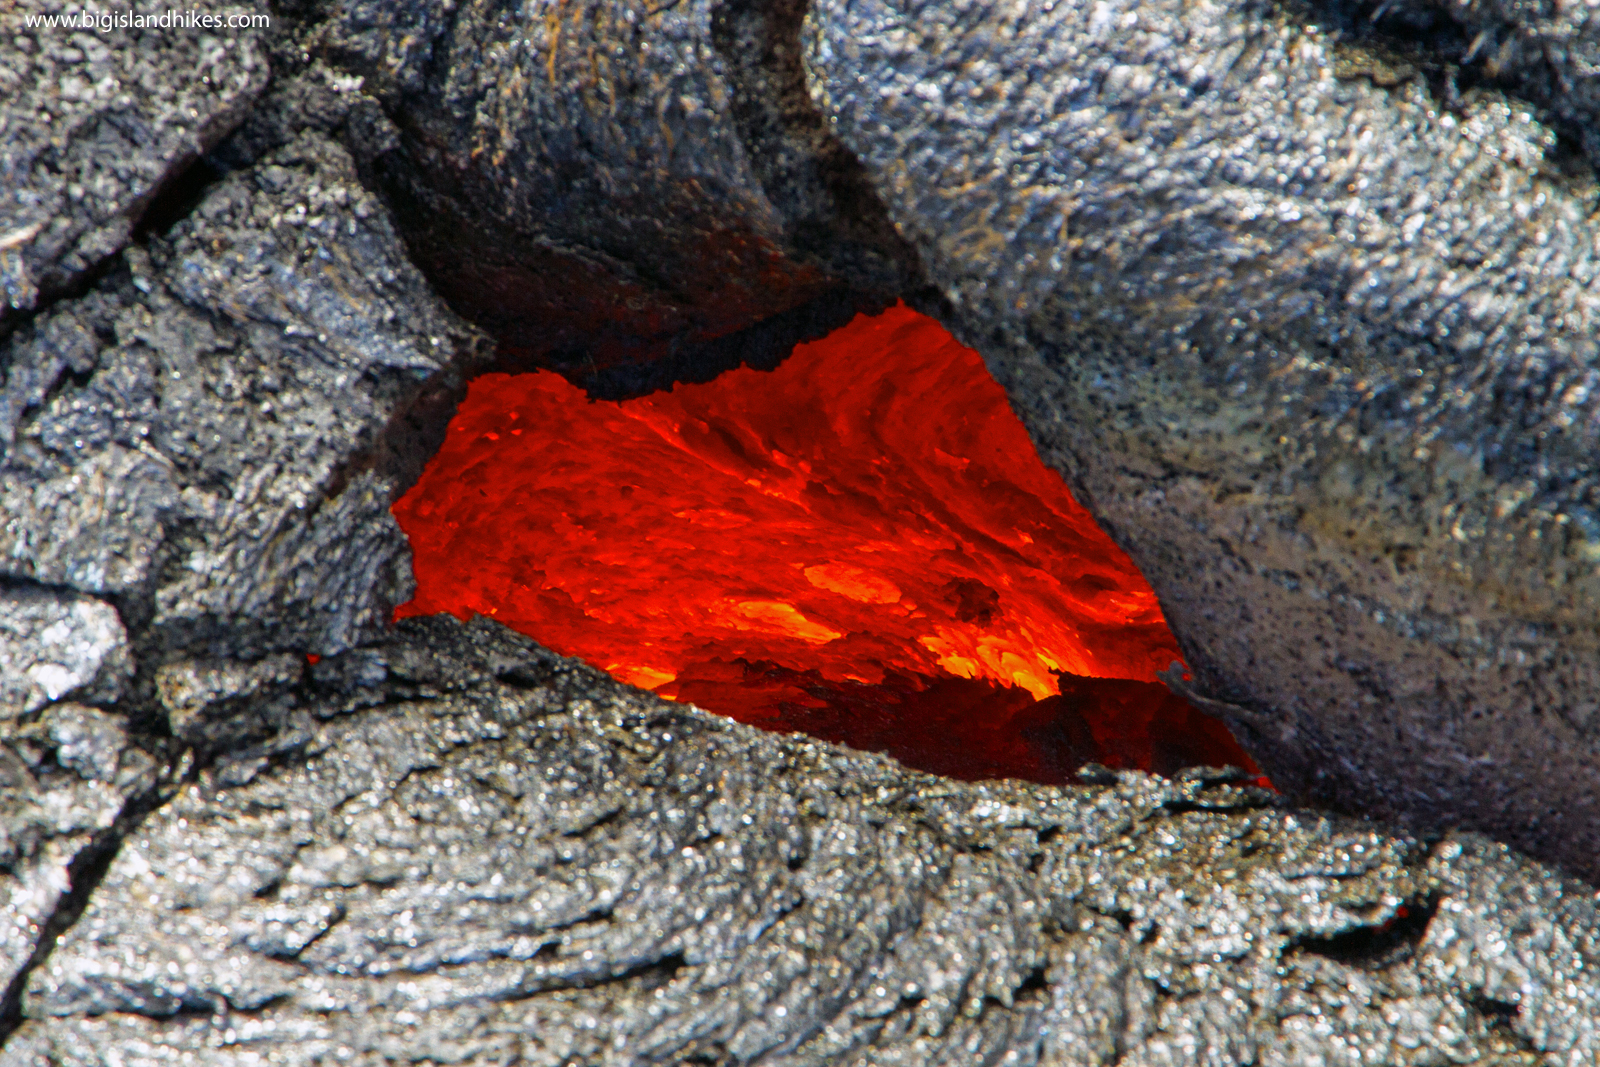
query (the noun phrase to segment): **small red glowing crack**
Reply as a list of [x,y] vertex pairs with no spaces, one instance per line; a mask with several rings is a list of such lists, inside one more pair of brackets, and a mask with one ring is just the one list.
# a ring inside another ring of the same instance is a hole
[[[1007,774],[1054,781],[1069,775],[1037,754],[1052,745],[1070,754],[1054,761],[1150,767],[1150,730],[1188,731],[1179,762],[1249,762],[1214,721],[1197,735],[1187,723],[1193,712],[1158,685],[1122,686],[1121,719],[1096,730],[1084,678],[1150,682],[1179,655],[1149,586],[1041,460],[982,360],[930,319],[898,306],[797,348],[776,371],[734,370],[713,381],[625,402],[594,402],[555,373],[483,376],[473,382],[437,456],[394,510],[414,549],[418,594],[396,614],[487,614],[564,654],[578,656],[631,683],[769,728],[794,729],[893,753],[906,762],[967,777]],[[1082,718],[1066,742],[1041,724],[1055,715]],[[1057,698],[1062,672],[1074,679],[1072,708]],[[1141,692],[1146,715],[1127,712],[1127,692]],[[955,745],[968,751],[957,760],[929,754]]]

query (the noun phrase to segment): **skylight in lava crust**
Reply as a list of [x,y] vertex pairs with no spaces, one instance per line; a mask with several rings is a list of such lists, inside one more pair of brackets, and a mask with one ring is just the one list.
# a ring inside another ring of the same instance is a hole
[[1180,655],[1149,586],[1038,455],[982,360],[932,320],[899,305],[800,346],[775,371],[734,370],[712,381],[624,402],[593,401],[554,372],[476,378],[437,455],[394,511],[412,542],[418,591],[398,614],[484,614],[633,684],[753,723],[889,751],[911,764],[968,778],[1004,774],[1061,782],[1086,758],[1127,766],[1194,762],[1250,764],[1222,727],[1148,682]]

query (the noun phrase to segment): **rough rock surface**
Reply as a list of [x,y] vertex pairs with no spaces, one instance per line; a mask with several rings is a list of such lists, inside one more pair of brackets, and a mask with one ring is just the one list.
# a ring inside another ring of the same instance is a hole
[[951,305],[958,332],[985,352],[1045,455],[1142,569],[1158,593],[1203,697],[1244,733],[1275,780],[1300,798],[1427,826],[1472,825],[1596,879],[1600,867],[1600,330],[1600,238],[1593,173],[1580,182],[1553,165],[1557,137],[1524,105],[1483,89],[1463,93],[1451,112],[1416,78],[1383,89],[1364,76],[1339,77],[1341,44],[1295,9],[1248,3],[1128,2],[1020,5],[902,0],[820,0],[807,17],[807,62],[818,101],[865,166]]
[[453,399],[479,338],[444,308],[405,257],[379,202],[358,184],[348,154],[318,133],[307,132],[252,167],[219,181],[165,238],[128,250],[122,266],[84,298],[67,302],[26,324],[5,345],[9,447],[0,459],[0,576],[119,599],[146,644],[252,658],[277,650],[332,651],[381,631],[392,606],[410,596],[405,542],[387,507],[420,469]]
[[83,916],[26,985],[26,1021],[0,1056],[4,1065],[312,1062],[634,1063],[638,1062],[1213,1064],[1592,1064],[1600,1052],[1600,921],[1594,894],[1471,836],[1423,842],[1276,806],[1271,795],[1202,773],[1176,783],[1128,772],[1083,789],[956,784],[797,736],[774,736],[634,691],[489,622],[407,621],[396,638],[310,667],[288,733],[199,775],[127,838]]
[[[1589,1064],[1600,1058],[1595,891],[1443,823],[1474,824],[1594,876],[1596,604],[1594,184],[1560,140],[1592,118],[1593,21],[1576,8],[1447,4],[1455,29],[1412,42],[1414,57],[1481,25],[1523,41],[1487,73],[1530,100],[1437,87],[1439,56],[1397,75],[1398,56],[1304,28],[1313,15],[1362,5],[816,3],[803,41],[800,3],[414,3],[282,4],[271,36],[0,44],[151,79],[147,98],[83,96],[69,79],[0,82],[0,156],[62,228],[0,227],[11,315],[0,341],[0,1063],[439,1062]],[[445,295],[510,341],[501,358],[551,362],[597,387],[623,392],[771,353],[870,300],[924,286],[924,268],[943,294],[921,297],[988,353],[1043,446],[1161,588],[1204,692],[1306,797],[1416,819],[1412,837],[1284,808],[1218,774],[1169,783],[1132,774],[1079,790],[946,783],[819,743],[764,735],[624,688],[490,625],[418,620],[378,636],[409,581],[405,546],[386,508],[433,448],[465,376],[488,364],[486,339],[447,310]],[[130,240],[129,226],[188,157],[238,123],[186,191]],[[42,156],[52,93],[84,104]],[[176,99],[185,114],[139,133]]]
[[1510,0],[1398,0],[1392,3],[1339,0],[1312,0],[1316,9],[1351,9],[1382,31],[1387,28],[1398,43],[1418,39],[1444,58],[1458,61],[1464,76],[1504,87],[1544,111],[1553,124],[1574,141],[1592,164],[1600,164],[1600,10],[1590,4],[1528,4]]
[[[249,30],[194,34],[156,29],[109,33],[26,27],[21,15],[88,12],[89,8],[25,2],[7,6],[0,34],[0,324],[35,307],[40,297],[60,292],[126,245],[132,229],[161,190],[237,125],[267,81],[267,67],[257,34]],[[207,13],[248,13],[246,6],[198,2],[187,9]],[[166,5],[148,3],[107,10],[103,13],[164,10]]]
[[87,869],[122,837],[130,810],[153,800],[160,776],[158,761],[129,743],[122,718],[82,705],[64,702],[53,705],[25,727],[0,721],[0,1027],[11,1024],[27,969],[72,911],[83,904],[72,893],[87,887]]
[[[501,339],[506,358],[556,366],[594,387],[627,392],[662,379],[638,366],[651,361],[696,378],[738,363],[781,358],[798,337],[819,335],[847,320],[857,306],[849,287],[884,300],[916,284],[915,256],[897,239],[848,155],[826,135],[791,62],[776,84],[759,50],[795,36],[762,32],[769,20],[798,24],[801,4],[686,2],[645,6],[612,0],[516,5],[490,0],[441,5],[427,0],[362,0],[337,9],[317,44],[329,61],[360,77],[396,125],[394,142],[373,161],[373,174],[388,196],[417,261],[453,305]],[[784,110],[809,112],[809,120],[785,121]]]
[[0,722],[31,714],[51,702],[70,696],[109,703],[119,699],[132,668],[126,633],[114,608],[100,599],[25,588],[0,589]]

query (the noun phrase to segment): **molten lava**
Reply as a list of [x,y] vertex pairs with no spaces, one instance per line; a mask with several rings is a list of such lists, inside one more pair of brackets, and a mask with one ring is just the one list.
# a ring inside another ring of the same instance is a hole
[[771,729],[792,729],[893,754],[911,765],[968,778],[1005,775],[1064,782],[1086,760],[1169,771],[1189,763],[1251,763],[1223,728],[1150,682],[1179,655],[1151,589],[1039,457],[982,361],[931,320],[899,306],[797,348],[775,371],[734,370],[713,381],[625,402],[594,402],[555,373],[484,375],[473,382],[438,454],[394,510],[414,549],[417,595],[396,614],[487,614],[565,654],[582,657],[622,680]]

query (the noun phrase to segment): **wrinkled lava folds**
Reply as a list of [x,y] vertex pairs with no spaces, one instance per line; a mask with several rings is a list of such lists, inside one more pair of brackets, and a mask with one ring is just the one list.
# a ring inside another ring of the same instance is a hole
[[1256,770],[1222,726],[1171,695],[1154,677],[1180,655],[1149,586],[1039,456],[980,357],[926,317],[901,306],[855,320],[816,343],[802,344],[774,371],[737,369],[714,380],[623,402],[594,401],[555,373],[491,374],[474,379],[436,457],[393,510],[413,547],[418,592],[397,614],[484,614],[635,685],[770,729],[793,730],[890,754],[915,767],[965,778],[1008,776],[1063,783],[1085,761],[1171,773],[1184,765],[1229,763]]

